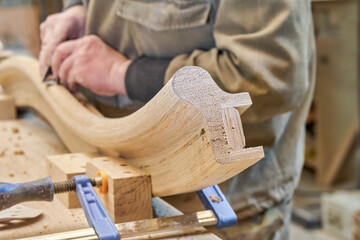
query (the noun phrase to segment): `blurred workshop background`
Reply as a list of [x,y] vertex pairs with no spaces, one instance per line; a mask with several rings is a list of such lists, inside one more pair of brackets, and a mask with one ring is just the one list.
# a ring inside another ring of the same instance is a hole
[[[359,15],[359,0],[314,0],[312,4],[317,46],[317,84],[315,96],[306,126],[307,134],[304,171],[302,178],[294,197],[293,222],[291,230],[291,239],[360,239],[360,189],[359,124],[359,33],[360,26]],[[58,0],[0,0],[0,59],[12,54],[24,54],[38,57],[40,48],[39,25],[50,14],[61,11],[64,2]]]

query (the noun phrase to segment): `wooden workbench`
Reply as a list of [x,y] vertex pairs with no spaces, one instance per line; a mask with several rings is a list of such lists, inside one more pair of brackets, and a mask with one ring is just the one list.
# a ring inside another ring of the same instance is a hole
[[[0,181],[12,183],[30,181],[48,176],[46,160],[46,156],[67,153],[68,151],[52,128],[43,121],[31,114],[25,113],[20,119],[12,120],[0,121]],[[7,224],[0,224],[0,239],[11,239],[41,235],[80,229],[89,227],[82,209],[68,209],[55,197],[54,202],[33,202],[23,203],[24,206],[43,210],[43,214],[37,218],[29,221],[18,221]],[[199,232],[175,239],[219,239],[219,238],[203,229]],[[160,238],[163,239],[172,239],[170,238]]]

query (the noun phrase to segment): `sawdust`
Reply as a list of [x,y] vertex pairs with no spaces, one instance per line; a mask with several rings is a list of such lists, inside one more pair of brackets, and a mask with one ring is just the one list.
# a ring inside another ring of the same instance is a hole
[[5,155],[5,150],[0,152],[0,157],[4,157]]
[[22,139],[21,136],[18,136],[17,139],[20,140]]
[[16,127],[12,127],[12,132],[15,134],[19,133],[19,129]]
[[22,150],[15,150],[14,153],[14,155],[24,155],[24,151]]
[[10,177],[14,177],[14,175],[15,174],[11,173],[7,175]]
[[28,136],[31,136],[33,134],[30,132],[28,132]]
[[46,229],[47,229],[48,225],[44,225],[43,228]]

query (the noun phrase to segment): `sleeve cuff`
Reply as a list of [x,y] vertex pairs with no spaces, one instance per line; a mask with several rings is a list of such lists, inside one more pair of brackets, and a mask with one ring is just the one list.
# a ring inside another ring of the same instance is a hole
[[170,58],[156,58],[143,56],[132,61],[127,70],[125,78],[125,85],[127,93],[130,99],[134,100],[138,100],[143,102],[147,102],[157,94],[160,89],[164,86],[164,81],[165,73],[169,64],[172,59]]
[[82,0],[66,0],[63,8],[63,11],[73,6],[78,5],[82,5],[82,3],[83,5]]

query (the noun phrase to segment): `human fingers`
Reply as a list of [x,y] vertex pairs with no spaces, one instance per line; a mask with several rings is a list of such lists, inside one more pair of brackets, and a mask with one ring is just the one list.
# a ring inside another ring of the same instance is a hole
[[39,60],[40,72],[41,76],[44,76],[47,70],[48,66],[48,65],[45,64],[45,54],[42,48],[39,54]]
[[46,33],[43,41],[41,47],[44,52],[44,62],[50,66],[51,62],[52,56],[55,50],[58,46],[60,44],[66,40],[67,39],[67,35],[63,32],[60,32],[63,30],[56,30],[52,31],[49,31]]
[[60,71],[60,67],[65,59],[69,58],[76,49],[77,41],[75,40],[70,40],[72,41],[67,41],[60,44],[55,49],[51,59],[51,64],[52,70],[54,77],[58,77],[59,75],[61,78]]
[[59,77],[61,81],[61,84],[65,85],[67,87],[69,86],[70,82],[74,81],[69,79],[74,77],[71,74],[72,68],[74,67],[75,59],[76,61],[75,56],[70,55],[69,57],[65,58],[63,62],[62,61],[59,67],[58,74],[56,77]]
[[74,92],[78,91],[78,83],[79,77],[80,77],[78,73],[78,69],[74,67],[74,64],[72,64],[72,66],[69,71],[68,73],[67,80],[67,85],[66,85],[68,89],[72,92]]
[[40,25],[40,40],[43,41],[47,28],[48,24],[45,20],[44,23],[43,21]]

